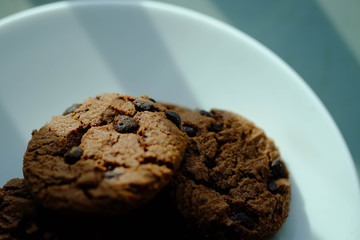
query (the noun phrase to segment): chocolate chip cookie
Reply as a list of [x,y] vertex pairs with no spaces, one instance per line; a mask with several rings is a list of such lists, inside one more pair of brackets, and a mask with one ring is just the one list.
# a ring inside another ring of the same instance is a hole
[[145,96],[137,98],[125,95],[108,93],[86,99],[83,103],[73,105],[64,111],[63,115],[55,116],[39,130],[34,130],[24,157],[23,171],[26,183],[36,201],[46,208],[64,212],[91,215],[111,215],[125,213],[143,204],[153,198],[170,180],[182,160],[186,146],[186,134],[179,129],[181,120],[176,112],[167,110],[164,106]]
[[289,173],[273,141],[267,137],[262,130],[246,119],[232,112],[220,110],[213,110],[209,112],[202,110],[192,110],[172,105],[165,105],[170,109],[178,112],[182,120],[182,130],[190,137],[184,159],[171,184],[173,188],[173,195],[179,209],[186,219],[213,239],[266,239],[275,234],[281,227],[289,214],[290,193],[291,185],[289,181]]

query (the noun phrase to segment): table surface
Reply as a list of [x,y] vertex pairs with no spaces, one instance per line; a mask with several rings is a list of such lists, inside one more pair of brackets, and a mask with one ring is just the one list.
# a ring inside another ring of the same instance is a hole
[[[253,37],[273,51],[293,68],[308,84],[320,98],[334,119],[343,135],[353,157],[358,173],[360,173],[360,95],[360,45],[360,0],[295,0],[291,1],[283,0],[275,0],[271,1],[263,0],[252,1],[242,0],[156,0],[160,2],[169,3],[191,9],[213,17],[231,25]],[[57,2],[57,0],[0,0],[0,19],[17,12],[52,2]]]

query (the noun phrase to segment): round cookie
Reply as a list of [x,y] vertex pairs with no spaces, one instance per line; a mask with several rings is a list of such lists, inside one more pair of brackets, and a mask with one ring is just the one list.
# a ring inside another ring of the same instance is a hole
[[60,116],[55,116],[39,130],[34,130],[24,157],[23,173],[27,184],[35,200],[46,208],[71,213],[79,213],[89,215],[113,215],[127,212],[145,203],[155,196],[169,181],[181,162],[186,146],[186,135],[178,128],[181,122],[180,118],[176,112],[168,111],[164,106],[145,96],[138,98],[113,93],[86,99],[82,104],[75,104],[70,107]]
[[184,159],[171,184],[174,198],[180,211],[187,220],[207,234],[208,238],[219,239],[266,239],[274,235],[281,227],[288,215],[291,196],[290,192],[291,186],[288,172],[273,141],[265,136],[264,132],[246,119],[232,112],[220,110],[202,111],[191,110],[177,106],[164,104],[170,109],[178,112],[182,119],[182,129],[190,136]]

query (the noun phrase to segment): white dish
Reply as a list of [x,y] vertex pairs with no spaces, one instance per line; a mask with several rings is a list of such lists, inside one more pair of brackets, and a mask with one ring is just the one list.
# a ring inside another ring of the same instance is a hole
[[358,181],[351,155],[336,125],[323,105],[301,78],[280,59],[256,41],[238,30],[198,13],[169,5],[152,2],[142,1],[138,2],[98,3],[58,3],[32,9],[0,20],[0,138],[1,142],[0,181],[1,186],[10,178],[21,177],[22,157],[33,129],[38,129],[54,115],[60,114],[71,104],[103,92],[119,92],[137,96],[146,94],[158,100],[176,103],[193,108],[197,107],[208,109],[213,107],[227,109],[240,113],[264,129],[268,136],[274,139],[290,169],[293,186],[290,216],[275,239],[360,239],[360,194]]

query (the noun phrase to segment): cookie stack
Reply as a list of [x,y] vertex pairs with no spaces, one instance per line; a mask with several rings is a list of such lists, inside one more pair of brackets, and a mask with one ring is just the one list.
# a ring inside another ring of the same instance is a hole
[[11,179],[0,191],[0,239],[96,239],[153,237],[159,239],[266,239],[274,235],[281,227],[289,214],[290,192],[289,174],[273,141],[265,136],[263,131],[243,117],[231,112],[222,110],[201,111],[159,102],[145,96],[138,98],[126,95],[105,93],[94,98],[88,98],[83,103],[71,105],[62,115],[55,116],[39,130],[34,130],[25,154],[23,167],[24,179]]

